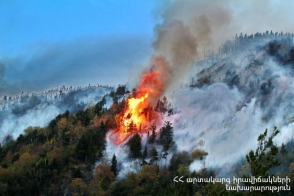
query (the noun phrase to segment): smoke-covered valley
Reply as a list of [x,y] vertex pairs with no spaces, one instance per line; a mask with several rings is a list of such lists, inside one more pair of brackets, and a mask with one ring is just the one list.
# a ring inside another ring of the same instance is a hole
[[0,103],[0,141],[5,143],[4,139],[8,136],[12,136],[15,140],[19,135],[24,133],[23,131],[30,126],[36,127],[37,126],[43,127],[45,126],[58,115],[63,113],[68,110],[71,114],[80,110],[84,110],[88,107],[95,104],[102,99],[103,96],[115,88],[114,87],[98,85],[89,85],[90,86],[82,87],[67,87],[65,86],[53,88],[46,91],[34,93],[21,93],[20,95],[10,96],[3,96],[3,97]]
[[[175,136],[179,149],[191,152],[195,148],[204,148],[209,154],[205,163],[211,166],[229,167],[229,163],[245,158],[245,154],[257,147],[257,137],[267,128],[272,131],[275,125],[282,131],[274,142],[279,146],[293,139],[293,105],[291,101],[293,97],[293,35],[279,36],[269,32],[261,35],[236,37],[235,41],[229,41],[225,43],[220,51],[219,55],[212,55],[194,65],[188,82],[189,86],[184,87],[171,94],[171,98],[181,112],[173,117],[175,128]],[[191,169],[202,167],[199,163],[195,162],[191,165]],[[199,146],[199,141],[204,141],[204,145]]]
[[[292,131],[293,125],[294,109],[291,101],[294,95],[293,82],[293,64],[294,60],[293,51],[293,35],[269,32],[254,35],[236,36],[234,40],[229,40],[220,47],[217,53],[207,53],[206,58],[193,64],[190,68],[189,74],[184,77],[180,87],[165,94],[176,112],[172,115],[162,115],[160,124],[157,129],[158,139],[160,132],[160,127],[167,121],[172,122],[174,129],[174,137],[175,145],[166,159],[161,159],[158,163],[162,166],[169,162],[174,153],[185,151],[191,153],[196,149],[205,150],[208,154],[204,160],[195,160],[190,166],[190,171],[204,169],[202,167],[221,168],[219,175],[230,175],[231,167],[235,164],[245,160],[245,155],[251,150],[257,149],[257,137],[267,129],[271,132],[275,126],[279,128],[281,132],[273,142],[278,146],[293,140],[293,135]],[[121,176],[129,172],[137,169],[132,169],[138,162],[127,159],[129,151],[125,142],[117,146],[108,138],[106,154],[106,159],[110,160],[112,153],[120,154],[118,159],[122,165],[122,171]],[[142,140],[142,146],[149,146],[147,132],[141,134]],[[158,145],[159,153],[162,149]]]

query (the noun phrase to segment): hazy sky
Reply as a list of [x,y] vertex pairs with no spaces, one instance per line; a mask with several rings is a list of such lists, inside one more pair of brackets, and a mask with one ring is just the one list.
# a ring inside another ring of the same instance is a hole
[[0,0],[0,86],[1,94],[18,92],[22,89],[29,90],[39,90],[62,84],[71,85],[85,85],[89,83],[115,84],[127,82],[130,70],[146,63],[152,52],[153,27],[156,23],[153,13],[157,2],[156,0],[85,0],[81,1],[75,0],[52,0],[48,1],[32,0]]
[[[84,0],[0,0],[0,96],[4,94],[13,94],[23,91],[38,91],[65,84],[66,85],[82,86],[95,83],[115,85],[126,83],[140,74],[135,74],[138,67],[147,66],[150,57],[154,52],[152,45],[155,40],[163,46],[170,41],[177,46],[186,35],[181,32],[180,41],[176,40],[167,33],[167,39],[161,39],[159,33],[170,32],[168,28],[170,24],[179,23],[179,19],[184,21],[180,23],[186,27],[178,30],[189,29],[191,35],[195,35],[198,55],[201,56],[205,44],[212,43],[214,50],[227,39],[231,39],[237,34],[242,33],[252,34],[269,30],[276,32],[293,32],[294,28],[292,24],[293,16],[294,1],[288,0],[247,0],[241,1],[227,0]],[[175,47],[167,47],[168,50]]]

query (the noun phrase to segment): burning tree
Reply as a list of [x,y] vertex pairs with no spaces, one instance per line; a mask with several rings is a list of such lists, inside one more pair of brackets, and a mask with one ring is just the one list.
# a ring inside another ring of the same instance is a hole
[[115,118],[117,126],[117,130],[114,137],[115,143],[119,144],[124,141],[131,135],[135,133],[147,130],[151,123],[156,124],[159,118],[159,114],[153,109],[165,90],[166,84],[169,80],[170,75],[167,61],[161,56],[153,57],[153,64],[148,72],[142,75],[141,80],[137,88],[131,94],[127,99],[125,108],[118,114],[117,114]]

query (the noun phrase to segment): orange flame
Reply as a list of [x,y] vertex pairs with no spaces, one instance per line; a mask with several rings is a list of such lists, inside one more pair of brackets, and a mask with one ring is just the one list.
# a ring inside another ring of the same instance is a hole
[[163,93],[165,89],[166,84],[169,80],[171,75],[167,61],[161,56],[157,56],[152,59],[152,66],[148,73],[142,75],[140,83],[137,88],[126,101],[126,105],[123,111],[116,115],[115,120],[116,120],[117,128],[116,132],[110,135],[110,138],[114,143],[119,144],[126,140],[128,138],[135,133],[144,132],[148,130],[152,123],[157,123],[159,118],[159,114],[152,109],[160,97]]
[[118,127],[118,131],[127,133],[128,132],[141,131],[151,121],[152,111],[152,106],[151,108],[152,100],[156,95],[156,91],[149,87],[151,83],[157,83],[158,85],[157,78],[160,73],[155,71],[151,71],[148,73],[143,75],[141,82],[137,90],[132,93],[132,96],[127,99],[126,107],[124,111],[118,115],[116,119]]
[[[131,95],[127,100],[126,104],[126,108],[120,113],[116,116],[117,130],[113,135],[112,133],[111,139],[117,144],[119,144],[135,133],[147,131],[151,123],[156,123],[158,120],[158,115],[152,108],[158,100],[164,91],[167,80],[169,76],[169,71],[164,67],[168,67],[167,63],[163,57],[154,57],[152,66],[148,73],[142,75],[140,83],[137,89],[133,91]],[[166,75],[163,75],[164,70]]]
[[132,98],[128,99],[128,107],[124,114],[121,126],[121,130],[122,128],[126,133],[128,129],[129,129],[133,127],[130,127],[132,123],[134,124],[135,128],[139,130],[140,129],[140,125],[147,119],[141,115],[143,112],[143,108],[145,104],[145,100],[147,99],[148,95],[149,94],[145,94],[144,96],[137,98]]

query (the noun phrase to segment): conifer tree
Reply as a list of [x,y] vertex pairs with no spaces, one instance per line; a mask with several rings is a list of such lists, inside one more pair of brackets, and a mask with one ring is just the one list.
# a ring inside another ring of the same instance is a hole
[[141,143],[141,138],[137,132],[128,142],[127,144],[128,144],[130,151],[130,157],[133,158],[140,158],[142,156],[141,152],[142,148]]
[[147,151],[147,147],[145,146],[142,156],[142,161],[141,165],[146,165],[147,164],[146,160],[145,160],[148,155]]
[[149,143],[154,143],[156,139],[156,134],[155,129],[156,131],[156,126],[154,123],[151,127],[151,135],[148,137]]
[[111,171],[115,174],[113,175],[117,176],[117,161],[116,156],[114,153],[112,158],[111,165]]
[[153,164],[157,162],[158,158],[158,154],[157,150],[153,147],[150,152],[150,158],[151,156],[150,164]]
[[165,126],[160,129],[160,144],[162,144],[163,148],[162,153],[163,151],[163,158],[166,158],[167,154],[168,156],[168,151],[173,144],[174,143],[173,140],[173,129],[172,125],[168,120],[165,124]]
[[247,155],[246,156],[247,162],[249,163],[251,170],[251,174],[254,176],[258,176],[267,177],[269,169],[280,164],[275,158],[278,152],[278,148],[273,143],[273,139],[279,132],[279,131],[276,126],[274,129],[271,135],[267,138],[267,128],[264,133],[259,135],[258,140],[258,147],[255,152],[251,150],[249,154]]

